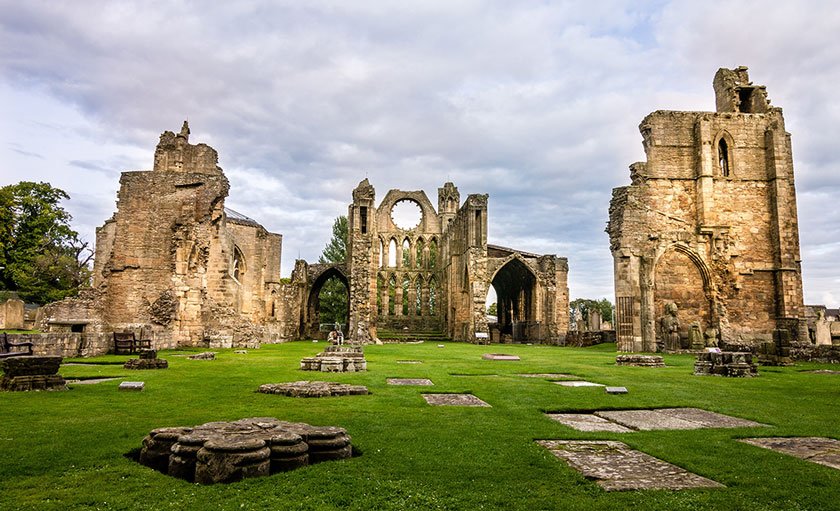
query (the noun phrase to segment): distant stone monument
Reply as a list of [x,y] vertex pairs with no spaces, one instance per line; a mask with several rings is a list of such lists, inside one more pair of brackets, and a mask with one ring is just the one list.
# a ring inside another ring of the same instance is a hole
[[831,345],[832,343],[829,321],[825,317],[825,310],[819,310],[817,319],[815,323],[815,341],[816,345]]

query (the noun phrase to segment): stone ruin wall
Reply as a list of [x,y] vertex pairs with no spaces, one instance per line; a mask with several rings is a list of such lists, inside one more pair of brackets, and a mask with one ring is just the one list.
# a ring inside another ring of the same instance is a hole
[[[663,316],[666,302],[677,302],[682,329],[697,321],[702,329],[717,328],[722,341],[744,345],[772,339],[773,329],[793,326],[795,338],[798,333],[797,319],[802,317],[802,289],[793,170],[789,136],[785,131],[781,109],[768,107],[764,89],[747,82],[745,69],[719,71],[715,81],[719,107],[726,106],[727,110],[713,113],[657,111],[646,117],[640,126],[648,161],[631,165],[631,186],[614,189],[608,229],[614,259],[618,329],[620,349],[631,351],[654,351],[657,319]],[[757,98],[719,88],[735,84],[758,94]],[[733,95],[750,101],[743,109],[754,109],[760,112],[743,112],[731,100]],[[726,153],[725,164],[719,160]]]
[[157,147],[152,171],[124,172],[121,177],[116,213],[97,232],[93,285],[100,296],[60,302],[45,307],[46,329],[57,330],[82,320],[87,320],[86,332],[105,332],[129,330],[153,338],[158,349],[180,346],[235,346],[277,340],[281,329],[271,321],[272,310],[276,315],[278,307],[274,301],[280,292],[280,260],[281,236],[269,233],[256,222],[224,208],[224,200],[229,190],[229,183],[219,167],[215,150],[204,144],[189,144],[189,127],[185,123],[180,133],[164,132]]

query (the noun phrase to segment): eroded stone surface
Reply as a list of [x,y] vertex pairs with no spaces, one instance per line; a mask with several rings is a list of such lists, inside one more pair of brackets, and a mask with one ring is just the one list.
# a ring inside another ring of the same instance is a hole
[[214,352],[204,352],[197,354],[188,356],[187,358],[191,360],[214,360],[215,358],[216,353]]
[[632,429],[641,431],[670,429],[679,430],[710,428],[754,427],[763,425],[759,423],[695,408],[673,408],[669,409],[596,411],[595,415]]
[[694,367],[694,375],[711,375],[733,377],[747,377],[758,376],[757,364],[754,363],[752,353],[744,352],[704,352],[697,355]]
[[481,356],[485,360],[510,361],[516,361],[520,360],[520,356],[510,354],[492,353],[488,353]]
[[235,482],[245,478],[265,476],[277,472],[290,470],[313,463],[347,458],[352,455],[351,439],[343,428],[331,426],[319,427],[303,423],[290,423],[271,417],[257,417],[230,422],[212,422],[194,427],[169,427],[152,430],[144,439],[139,461],[145,465],[175,477],[204,484]]
[[365,395],[369,393],[367,387],[360,385],[355,385],[333,382],[311,381],[297,381],[295,382],[268,384],[264,384],[259,387],[258,392],[269,394],[279,394],[291,397],[321,397],[355,395]]
[[566,461],[570,467],[578,471],[587,478],[594,479],[599,486],[608,491],[658,489],[679,490],[693,488],[718,488],[724,485],[690,472],[642,452],[634,450],[622,442],[610,441],[577,441],[543,440],[537,442],[557,457]]
[[139,358],[135,359],[130,359],[125,362],[124,368],[129,369],[143,370],[144,369],[164,369],[168,368],[168,361],[157,358],[157,351],[153,349],[142,349],[139,354]]
[[592,414],[572,414],[550,413],[547,416],[552,419],[574,429],[587,432],[614,432],[619,433],[632,432],[633,430]]
[[431,386],[435,384],[429,379],[407,379],[393,378],[389,378],[386,380],[389,385],[397,385],[420,386]]
[[623,366],[655,367],[664,367],[665,365],[662,356],[654,355],[625,354],[616,356],[616,365]]
[[75,379],[67,380],[67,384],[82,385],[98,384],[99,383],[116,380],[120,378],[117,377],[108,377],[104,378],[95,378],[79,379]]
[[739,440],[742,442],[783,453],[836,469],[840,469],[840,441],[831,438],[813,437],[797,437],[793,438],[783,437],[772,437],[770,438],[749,438]]
[[62,357],[44,356],[25,356],[0,359],[0,366],[3,371],[3,376],[0,380],[0,390],[5,391],[59,390],[67,390],[66,382],[62,376],[57,374],[61,365]]
[[480,407],[488,407],[492,406],[471,394],[422,394],[427,403],[434,406],[457,406]]

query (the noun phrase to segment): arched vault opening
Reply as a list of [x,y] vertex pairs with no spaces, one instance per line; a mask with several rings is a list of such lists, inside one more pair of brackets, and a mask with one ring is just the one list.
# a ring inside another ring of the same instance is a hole
[[330,267],[318,276],[313,283],[308,296],[306,329],[305,336],[313,339],[325,338],[326,332],[320,330],[320,324],[330,324],[339,323],[346,330],[349,317],[349,284],[346,276],[335,267]]
[[538,329],[534,329],[534,325],[536,297],[536,277],[532,270],[518,258],[513,258],[498,269],[491,282],[496,292],[496,313],[501,342],[525,342],[536,339],[530,339]]

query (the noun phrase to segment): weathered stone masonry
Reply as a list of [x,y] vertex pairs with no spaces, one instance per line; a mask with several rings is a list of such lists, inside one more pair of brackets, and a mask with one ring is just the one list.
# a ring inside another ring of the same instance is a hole
[[189,127],[185,123],[180,133],[164,132],[156,149],[153,171],[125,172],[121,175],[116,214],[98,229],[92,291],[82,293],[79,298],[45,306],[41,330],[60,330],[68,325],[79,332],[139,331],[153,339],[155,348],[210,345],[220,347],[252,344],[279,338],[276,301],[280,295],[280,262],[281,236],[268,232],[254,220],[223,207],[230,184],[217,164],[217,151],[204,144],[189,144]]
[[786,131],[781,108],[771,107],[764,87],[751,84],[745,67],[719,70],[714,78],[717,112],[656,111],[647,116],[640,125],[647,161],[630,165],[631,185],[613,190],[608,228],[614,262],[618,349],[622,351],[655,351],[657,347],[657,318],[663,316],[666,303],[677,303],[682,338],[694,323],[708,336],[716,336],[725,343],[752,345],[772,339],[773,329],[789,329],[796,340],[802,328],[803,300],[796,204],[790,136]]

